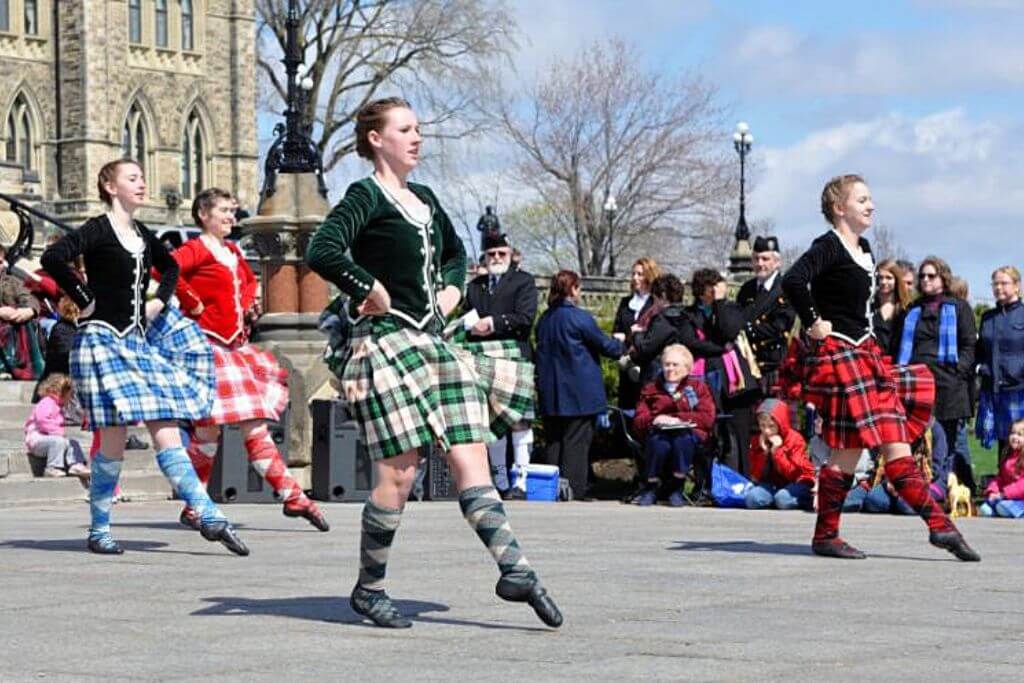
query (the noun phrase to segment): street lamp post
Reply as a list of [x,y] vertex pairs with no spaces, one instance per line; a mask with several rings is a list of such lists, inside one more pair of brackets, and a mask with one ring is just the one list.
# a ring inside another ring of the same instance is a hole
[[614,278],[616,274],[614,243],[613,239],[614,235],[614,220],[615,214],[618,208],[615,196],[609,192],[607,195],[603,208],[608,220],[609,240],[609,275]]
[[747,123],[741,121],[737,125],[733,135],[734,147],[739,155],[741,167],[740,188],[740,212],[735,234],[737,242],[741,240],[749,240],[750,232],[745,219],[745,155],[750,152],[754,140]]

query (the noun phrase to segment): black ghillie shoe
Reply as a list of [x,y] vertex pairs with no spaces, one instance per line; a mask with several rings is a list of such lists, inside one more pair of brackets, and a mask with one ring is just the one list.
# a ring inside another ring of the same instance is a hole
[[521,580],[503,576],[497,583],[495,592],[501,599],[512,602],[526,602],[532,607],[539,618],[547,625],[553,628],[559,628],[563,622],[563,616],[553,600],[535,577],[530,580]]
[[248,556],[250,551],[237,535],[232,526],[225,520],[201,525],[200,530],[201,535],[207,540],[212,542],[216,541],[221,543],[232,552],[241,556]]
[[827,541],[814,541],[811,546],[812,552],[816,555],[841,559],[866,559],[866,554],[839,538],[835,538]]
[[954,555],[959,559],[966,562],[980,562],[981,556],[968,545],[962,535],[955,530],[945,532],[931,532],[929,536],[929,541],[932,545],[946,550]]
[[370,591],[357,584],[354,588],[350,597],[350,606],[356,613],[369,619],[378,626],[388,628],[408,628],[412,626],[412,622],[398,611],[385,591]]
[[189,507],[186,506],[179,515],[179,522],[186,527],[196,531],[200,531],[201,525],[197,513]]
[[99,554],[114,555],[119,555],[124,553],[123,547],[113,539],[110,534],[106,534],[96,537],[88,537],[88,547],[91,552]]
[[325,532],[329,531],[330,527],[323,514],[316,505],[311,502],[304,508],[289,508],[286,504],[283,508],[283,514],[289,518],[301,517],[305,519],[321,532]]

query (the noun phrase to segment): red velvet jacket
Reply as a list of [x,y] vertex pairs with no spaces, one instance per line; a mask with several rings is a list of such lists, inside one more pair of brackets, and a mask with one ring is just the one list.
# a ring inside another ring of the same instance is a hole
[[[185,243],[172,254],[180,269],[175,293],[179,299],[182,312],[195,320],[208,336],[225,344],[231,345],[245,339],[245,314],[254,304],[258,284],[240,249],[232,241],[225,241],[226,246],[234,252],[238,261],[233,271],[216,259],[201,239],[193,239]],[[197,317],[192,313],[202,303],[203,312]]]
[[785,402],[775,399],[766,399],[758,408],[757,413],[768,412],[778,425],[783,442],[768,456],[760,441],[760,434],[752,435],[749,453],[752,481],[769,483],[778,488],[795,483],[807,483],[813,485],[815,481],[815,469],[809,458],[806,442],[798,430],[791,428],[789,418],[789,409]]
[[716,412],[714,401],[706,385],[701,381],[688,377],[681,382],[673,394],[669,394],[665,387],[663,379],[659,378],[643,386],[636,407],[636,412],[633,422],[633,429],[641,439],[646,437],[653,425],[654,418],[660,415],[666,415],[695,423],[694,434],[702,440],[706,439],[713,428]]

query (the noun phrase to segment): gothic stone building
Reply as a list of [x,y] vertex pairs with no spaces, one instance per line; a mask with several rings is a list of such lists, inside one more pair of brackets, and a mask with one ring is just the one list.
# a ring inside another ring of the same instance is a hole
[[123,155],[139,159],[146,173],[150,201],[137,217],[151,224],[191,222],[188,200],[202,187],[218,185],[237,194],[243,207],[257,202],[257,153],[255,99],[255,17],[253,0],[0,0],[0,191],[37,200],[41,207],[74,224],[105,209],[97,198],[96,179],[100,166]]

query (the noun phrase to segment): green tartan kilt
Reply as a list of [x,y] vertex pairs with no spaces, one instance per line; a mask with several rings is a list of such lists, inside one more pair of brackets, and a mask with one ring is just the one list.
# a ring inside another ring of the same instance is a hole
[[359,425],[365,447],[373,460],[393,457],[426,444],[437,444],[447,452],[453,445],[490,442],[505,435],[512,426],[532,414],[534,391],[533,365],[524,358],[514,341],[450,342],[433,333],[409,328],[380,325],[373,320],[363,320],[354,327],[350,341],[350,354],[341,376],[341,391]]

